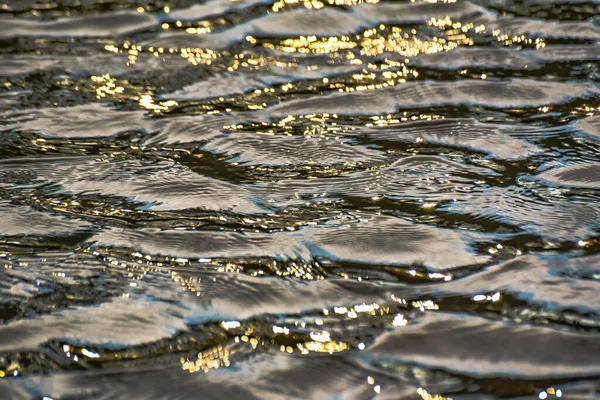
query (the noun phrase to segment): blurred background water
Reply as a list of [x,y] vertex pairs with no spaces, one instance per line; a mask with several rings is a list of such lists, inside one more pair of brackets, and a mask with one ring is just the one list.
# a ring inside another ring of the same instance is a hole
[[600,399],[600,1],[481,0],[238,0],[54,0],[0,0],[0,399],[507,399]]

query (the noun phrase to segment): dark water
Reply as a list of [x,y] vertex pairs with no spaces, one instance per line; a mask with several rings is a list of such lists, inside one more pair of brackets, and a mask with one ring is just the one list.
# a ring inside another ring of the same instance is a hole
[[369,0],[241,1],[0,0],[0,399],[553,399],[599,399],[600,387],[600,1],[489,0],[387,1]]

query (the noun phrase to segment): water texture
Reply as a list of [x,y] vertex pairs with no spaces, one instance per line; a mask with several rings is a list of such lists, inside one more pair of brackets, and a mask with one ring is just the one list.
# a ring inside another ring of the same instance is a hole
[[552,399],[594,400],[600,396],[600,1],[481,0],[205,0],[0,0],[0,399],[413,399],[417,400]]

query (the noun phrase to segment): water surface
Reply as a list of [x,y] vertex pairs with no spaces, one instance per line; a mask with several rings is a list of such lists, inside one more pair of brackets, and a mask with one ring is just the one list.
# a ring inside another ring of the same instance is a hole
[[0,0],[0,217],[0,399],[424,399],[598,399],[600,391],[600,1],[477,0],[303,0],[204,0],[78,0],[36,1]]

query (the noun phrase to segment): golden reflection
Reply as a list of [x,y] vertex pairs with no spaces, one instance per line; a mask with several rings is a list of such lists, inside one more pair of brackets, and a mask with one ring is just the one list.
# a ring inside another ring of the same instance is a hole
[[430,310],[439,310],[439,305],[430,300],[427,300],[423,301],[414,301],[411,303],[412,307],[417,308],[421,311]]
[[361,54],[369,56],[375,56],[387,52],[393,52],[405,57],[414,57],[420,54],[432,54],[450,51],[461,45],[474,45],[473,40],[463,35],[450,35],[447,39],[434,37],[432,40],[427,40],[418,38],[414,29],[410,31],[405,31],[399,27],[392,27],[386,30],[385,26],[380,26],[379,29],[373,28],[364,31],[362,35],[363,39],[360,44],[361,46]]
[[185,30],[187,34],[197,34],[197,35],[209,33],[211,32],[211,28],[208,26],[204,26],[200,27],[190,27]]
[[275,273],[280,276],[293,276],[297,278],[308,280],[319,280],[324,279],[324,276],[320,273],[316,267],[310,264],[307,264],[292,262],[277,268],[277,261],[273,259],[273,266],[275,269]]
[[119,48],[111,44],[109,44],[104,46],[104,49],[107,51],[115,53],[119,53]]
[[297,38],[291,38],[282,40],[276,49],[288,53],[302,53],[306,54],[310,53],[325,54],[335,53],[341,50],[345,50],[355,48],[358,44],[347,36],[337,37],[328,37],[320,39],[313,35],[311,36],[301,36]]
[[[173,47],[167,48],[150,46],[144,47],[126,41],[120,46],[116,46],[112,44],[105,45],[104,50],[117,54],[127,53],[128,65],[132,65],[136,63],[140,55],[144,53],[149,54],[155,57],[164,57],[168,55],[177,54],[181,57],[187,59],[187,61],[196,66],[203,64],[210,65],[213,61],[221,56],[219,53],[211,49],[193,48],[177,48]],[[210,32],[210,27],[205,26],[201,27],[191,27],[186,29],[187,33],[194,34],[201,34]],[[161,28],[166,29],[170,27],[167,23],[163,23]],[[175,24],[179,27],[181,25]]]
[[[472,40],[467,38],[466,34],[472,31],[477,34],[486,33],[486,26],[482,24],[476,26],[472,23],[465,23],[458,21],[454,21],[447,16],[441,19],[432,18],[428,21],[428,25],[441,29],[448,40],[470,40],[472,44]],[[503,33],[501,29],[494,29],[491,33],[493,37],[496,37],[496,40],[503,43],[507,46],[518,44],[524,46],[531,46],[536,48],[534,49],[543,49],[546,45],[544,38],[532,38],[525,35],[512,35],[505,33]]]
[[399,304],[406,305],[407,305],[407,301],[405,299],[399,298],[393,294],[392,293],[391,298],[392,300],[399,303]]
[[180,275],[175,271],[171,271],[172,278],[174,282],[179,283],[184,291],[188,291],[193,293],[197,291],[194,280],[192,277],[186,279]]
[[235,354],[235,350],[224,349],[222,345],[218,346],[203,352],[198,353],[197,360],[191,361],[188,359],[181,358],[180,361],[182,365],[182,369],[191,373],[202,371],[206,373],[211,369],[217,369],[221,367],[230,367],[230,356]]
[[[302,114],[295,116],[289,115],[281,119],[270,122],[257,122],[247,125],[239,124],[223,125],[224,130],[245,130],[250,129],[261,135],[280,135],[289,136],[300,135],[317,138],[319,141],[326,140],[334,140],[343,142],[342,136],[347,133],[354,135],[359,128],[351,121],[352,125],[339,122],[335,122],[340,118],[335,114],[324,113],[322,114],[313,113],[304,115]],[[367,117],[366,127],[381,126],[390,126],[402,123],[420,120],[430,121],[435,120],[441,120],[446,117],[434,114],[426,114],[412,115],[406,111],[398,114],[376,115]],[[350,167],[354,163],[347,163]]]
[[367,304],[362,303],[364,304],[354,306],[354,311],[360,313],[368,313],[372,315],[376,315],[377,310],[378,310],[382,307],[377,304],[376,303],[367,305]]
[[379,0],[327,0],[328,4],[332,5],[341,6],[352,6],[362,4],[364,3],[369,4],[375,4],[379,3]]
[[373,121],[365,124],[367,127],[376,126],[389,126],[407,122],[415,121],[419,120],[423,121],[442,120],[446,118],[440,115],[432,114],[428,114],[410,115],[407,111],[397,115],[390,114],[383,116],[379,116],[375,115],[368,118]]
[[600,113],[600,106],[596,106],[584,105],[585,106],[575,107],[571,112],[571,114],[587,116],[593,116],[597,114],[595,113]]
[[536,50],[543,49],[546,45],[544,38],[529,38],[524,35],[511,35],[504,33],[502,33],[500,29],[496,29],[492,31],[492,35],[496,37],[498,41],[503,43],[508,46],[515,44],[526,45],[530,45],[534,46]]
[[444,397],[440,395],[433,395],[429,394],[426,390],[422,388],[417,388],[417,392],[421,397],[424,400],[452,400],[452,398],[446,397]]
[[109,95],[113,95],[122,94],[124,91],[124,86],[117,86],[117,81],[115,78],[111,78],[109,74],[98,76],[91,76],[91,81],[98,85],[95,89],[97,98],[101,99]]
[[159,101],[155,101],[151,94],[142,94],[144,95],[134,97],[135,100],[137,100],[140,106],[156,113],[167,111],[179,104],[173,100]]
[[[407,30],[395,26],[387,27],[382,24],[377,27],[367,29],[361,33],[351,36],[345,35],[341,36],[319,37],[312,35],[283,39],[276,44],[267,42],[263,43],[263,47],[288,53],[317,54],[328,54],[332,57],[346,59],[350,64],[367,66],[362,72],[352,74],[352,84],[341,82],[330,82],[327,78],[323,79],[323,84],[329,84],[329,89],[341,92],[347,92],[367,90],[376,90],[406,82],[419,76],[418,70],[406,66],[411,58],[423,54],[432,54],[451,51],[462,45],[470,46],[474,44],[473,39],[464,34],[473,28],[477,33],[485,28],[481,26],[475,27],[471,24],[464,26],[447,18],[442,20],[433,19],[428,23],[445,31],[446,37],[434,37],[430,40],[418,37],[415,29]],[[387,53],[393,53],[404,57],[404,62],[387,59],[380,64],[367,62],[357,57],[357,49],[359,55],[373,57]],[[447,29],[454,26],[462,27],[456,32]],[[245,38],[254,44],[258,41],[252,37]],[[286,87],[282,87],[283,92],[290,89]]]
[[538,394],[538,398],[542,400],[548,399],[548,395],[552,395],[558,398],[561,398],[563,394],[561,389],[559,389],[552,387],[550,387],[543,391],[542,391]]
[[[117,79],[112,77],[108,74],[90,77],[91,81],[96,85],[95,90],[97,99],[103,99],[109,96],[118,96],[124,94],[125,89],[123,85],[119,85]],[[158,113],[168,111],[179,104],[173,100],[157,101],[148,93],[133,97],[139,104],[142,107],[153,112]]]
[[[345,315],[351,319],[357,319],[359,314],[368,314],[374,316],[381,316],[385,315],[389,313],[389,307],[380,305],[375,303],[371,304],[363,304],[365,303],[348,308],[343,306],[337,306],[333,308],[333,312],[340,315]],[[325,309],[323,311],[324,315],[328,315],[329,311]],[[321,325],[322,323],[317,323],[317,325]]]
[[[327,5],[323,2],[318,0],[278,0],[271,6],[271,10],[276,13],[280,11],[286,7],[292,5],[301,5],[306,8],[311,9],[320,9]],[[332,6],[353,6],[365,3],[368,4],[377,4],[380,0],[327,0],[326,3]]]
[[[424,54],[432,54],[451,51],[460,46],[474,46],[473,34],[486,34],[486,25],[456,21],[447,16],[439,19],[432,18],[426,22],[431,27],[440,29],[441,35],[426,39],[418,36],[416,29],[406,29],[396,26],[386,26],[382,24],[353,35],[319,37],[315,35],[309,35],[283,39],[274,43],[261,40],[261,45],[267,48],[292,54],[296,53],[309,54],[327,54],[332,57],[344,59],[351,64],[364,66],[364,70],[352,74],[351,83],[346,83],[342,80],[332,81],[328,78],[322,78],[321,83],[333,91],[346,92],[377,90],[400,84],[419,77],[419,72],[414,68],[407,67],[411,58]],[[142,53],[149,53],[156,57],[177,54],[193,65],[210,65],[223,55],[210,49],[194,48],[155,48],[151,46],[144,47],[126,41],[120,46],[109,44],[105,46],[105,51],[127,54],[128,65],[135,64]],[[250,56],[241,54],[225,54],[230,61],[223,67],[228,71],[232,72],[242,68],[257,70],[263,67],[272,66],[283,68],[297,68],[297,60],[283,62],[275,58],[269,58],[262,56]],[[302,5],[309,8],[320,8],[328,4],[333,6],[361,4],[363,0],[330,0],[326,2],[317,0],[279,0],[272,5],[272,9],[276,12],[288,5]],[[495,28],[490,34],[505,45],[533,46],[537,49],[543,48],[546,44],[542,38],[530,38],[523,35],[509,35]],[[158,113],[165,111],[178,104],[172,101],[164,102],[153,101],[151,95],[145,94],[136,99],[145,108]],[[181,28],[190,34],[208,34],[212,29],[205,20],[198,26],[185,28],[180,20],[173,23],[162,23],[162,29]],[[124,90],[108,79],[97,91],[98,98]],[[383,63],[367,62],[359,56],[375,57],[387,53],[391,53],[403,57],[402,61],[386,59]],[[258,95],[245,103],[248,110],[261,110],[267,107],[267,103],[258,99]],[[283,83],[279,89],[284,93],[295,89],[294,83]],[[254,46],[259,41],[250,35],[245,39]],[[453,3],[451,0],[438,1],[424,0],[430,3]],[[379,119],[373,124],[386,125],[386,119]],[[274,92],[275,88],[264,88],[263,93]],[[210,108],[209,113],[220,113],[221,110]],[[487,79],[487,74],[481,74],[476,78]],[[271,135],[275,132],[261,131],[261,134]],[[379,0],[372,0],[365,3],[375,3]]]
[[[296,0],[279,0],[273,4],[271,8],[273,12],[278,12],[282,9],[287,5],[296,4],[300,4],[300,1]],[[301,4],[306,8],[311,8],[320,9],[324,7],[324,3],[320,1],[316,0],[304,0]]]
[[308,354],[311,352],[323,353],[327,353],[331,354],[341,352],[347,350],[350,348],[348,344],[344,342],[328,341],[323,342],[319,341],[310,341],[312,342],[298,343],[297,346],[298,350],[300,350],[301,354]]
[[[460,45],[474,45],[473,39],[461,34],[455,34],[451,31],[446,31],[448,38],[439,38],[435,37],[431,40],[418,38],[416,30],[405,31],[399,27],[387,27],[383,24],[375,28],[370,28],[352,37],[346,35],[338,37],[334,36],[320,38],[314,35],[284,39],[276,46],[270,43],[263,43],[265,47],[279,50],[289,53],[304,53],[331,54],[335,56],[340,56],[339,51],[360,48],[360,55],[375,56],[388,52],[395,53],[405,57],[414,57],[420,54],[433,54],[454,49]],[[450,20],[438,20],[432,19],[429,24],[444,30],[453,24]],[[355,59],[355,55],[349,51],[344,57],[352,62]],[[462,27],[461,32],[467,32],[474,27],[470,24]],[[247,40],[256,43],[254,38],[248,36]],[[360,65],[363,61],[357,60]]]

